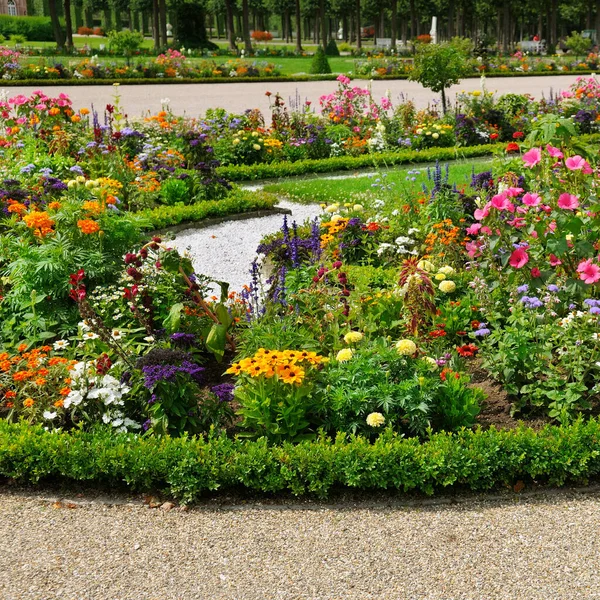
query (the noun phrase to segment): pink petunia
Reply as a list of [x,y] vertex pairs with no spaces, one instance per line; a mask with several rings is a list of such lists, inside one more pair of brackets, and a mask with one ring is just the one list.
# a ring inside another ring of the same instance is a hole
[[505,190],[504,194],[509,197],[516,197],[519,195],[524,191],[523,188],[517,187],[510,187]]
[[563,153],[558,148],[554,147],[549,144],[547,144],[546,149],[550,156],[559,159],[564,157]]
[[587,284],[594,284],[600,280],[600,267],[593,263],[591,259],[583,261],[578,265],[577,270],[580,274],[580,279]]
[[477,220],[482,220],[488,216],[489,214],[489,210],[492,204],[488,202],[484,207],[480,209],[476,209],[474,212],[474,218]]
[[529,259],[529,256],[525,249],[521,248],[517,248],[517,249],[513,251],[511,255],[509,260],[509,264],[513,267],[519,269],[528,263]]
[[540,204],[541,200],[540,196],[536,193],[531,193],[527,192],[523,197],[522,200],[523,204],[527,205],[528,206],[536,206]]
[[528,168],[532,168],[541,162],[542,152],[541,154],[541,148],[534,147],[522,156],[523,161],[525,164],[524,166]]
[[479,223],[474,223],[466,229],[466,233],[469,235],[477,235],[477,234],[481,228],[481,224]]
[[592,173],[592,170],[588,162],[584,158],[579,155],[575,155],[566,159],[565,164],[568,169],[572,171],[580,170],[586,174]]
[[558,207],[567,210],[576,210],[579,206],[579,200],[576,196],[566,193],[564,193],[559,196],[558,203]]
[[467,250],[467,254],[472,258],[473,258],[480,254],[480,252],[479,245],[475,242],[467,242],[465,245],[465,249]]
[[549,257],[549,262],[552,267],[557,266],[562,264],[562,261],[554,254],[550,254]]
[[501,211],[506,210],[511,211],[509,212],[514,212],[514,206],[506,196],[502,194],[496,195],[491,199],[491,206]]

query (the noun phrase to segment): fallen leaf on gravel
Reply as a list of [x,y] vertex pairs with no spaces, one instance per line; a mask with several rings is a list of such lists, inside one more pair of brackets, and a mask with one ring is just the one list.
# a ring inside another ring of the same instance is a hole
[[515,493],[519,493],[520,492],[524,489],[525,485],[523,481],[521,480],[519,480],[513,487]]

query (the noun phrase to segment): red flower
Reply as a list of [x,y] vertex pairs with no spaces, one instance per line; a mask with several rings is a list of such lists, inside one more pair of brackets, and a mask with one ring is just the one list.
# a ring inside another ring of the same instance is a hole
[[490,136],[491,141],[492,140],[496,140],[499,136],[500,135],[496,133],[492,133]]
[[513,142],[509,142],[506,147],[506,151],[507,153],[514,152],[518,152],[520,149],[519,145],[517,143]]
[[536,267],[535,267],[531,269],[531,275],[533,278],[537,278],[541,277],[541,271]]
[[512,136],[514,140],[515,139],[521,139],[524,137],[524,133],[519,131],[515,132],[514,132]]
[[458,354],[463,357],[471,357],[476,355],[479,349],[475,344],[466,344],[456,348]]

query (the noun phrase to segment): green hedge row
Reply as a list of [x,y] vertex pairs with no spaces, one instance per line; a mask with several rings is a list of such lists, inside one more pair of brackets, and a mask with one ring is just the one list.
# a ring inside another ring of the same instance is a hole
[[259,210],[272,209],[278,199],[273,195],[262,192],[234,189],[231,194],[222,200],[204,201],[189,205],[179,205],[169,206],[165,205],[152,209],[143,210],[137,213],[146,223],[146,228],[152,230],[219,217]]
[[125,484],[135,491],[161,490],[184,502],[192,502],[208,491],[241,489],[270,493],[314,494],[323,498],[339,487],[371,491],[384,489],[431,494],[454,487],[476,491],[514,484],[520,480],[562,485],[568,482],[585,482],[600,472],[600,421],[592,419],[561,427],[549,426],[538,432],[522,426],[514,430],[465,430],[455,434],[439,433],[422,443],[415,439],[404,439],[386,431],[372,444],[362,438],[340,435],[334,440],[324,437],[312,442],[271,446],[264,441],[233,440],[223,435],[200,438],[143,437],[100,429],[91,432],[51,433],[38,426],[0,422],[0,475],[35,484],[43,478],[62,478],[68,481],[101,484]]
[[[503,152],[506,147],[506,143],[496,143],[463,147],[458,146],[415,150],[406,149],[393,152],[387,152],[368,154],[357,156],[344,156],[319,159],[310,159],[293,162],[260,163],[252,165],[230,165],[217,168],[217,174],[232,181],[240,181],[266,179],[350,170],[365,168],[382,168],[404,164],[424,163],[472,158],[494,155]],[[584,144],[600,144],[600,134],[587,134],[576,137],[573,143]]]
[[[0,34],[9,39],[11,35],[22,35],[26,37],[28,41],[54,41],[53,28],[49,17],[31,16],[18,16],[0,15]],[[13,82],[5,82],[9,84]]]
[[325,173],[337,171],[353,170],[363,168],[383,168],[391,166],[412,163],[422,163],[470,158],[490,155],[504,150],[506,144],[489,144],[465,147],[432,148],[420,150],[402,150],[394,152],[375,153],[358,156],[344,156],[319,159],[310,159],[293,162],[260,163],[251,165],[236,165],[217,167],[217,174],[232,181],[267,179],[317,173]]

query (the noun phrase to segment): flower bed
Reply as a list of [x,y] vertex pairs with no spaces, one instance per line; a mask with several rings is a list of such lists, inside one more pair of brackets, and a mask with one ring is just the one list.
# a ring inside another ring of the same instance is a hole
[[[485,94],[466,97],[460,136],[477,135],[476,122],[503,108],[494,131],[505,133],[519,123],[490,172],[476,173],[463,185],[449,185],[447,167],[430,168],[421,191],[391,185],[380,175],[360,200],[328,203],[313,223],[282,223],[282,229],[261,242],[244,288],[233,291],[220,281],[221,293],[213,296],[207,279],[159,237],[147,238],[142,231],[184,220],[271,204],[269,197],[257,194],[254,202],[218,174],[219,132],[241,156],[260,157],[265,149],[279,151],[277,132],[292,132],[308,113],[291,116],[276,105],[271,129],[263,131],[257,113],[243,121],[216,110],[201,121],[180,119],[166,110],[137,124],[126,121],[116,96],[103,117],[73,108],[68,97],[18,96],[0,105],[4,128],[0,236],[0,417],[20,425],[0,424],[9,442],[0,442],[0,473],[31,478],[50,475],[96,480],[110,467],[118,478],[145,489],[156,484],[189,501],[205,489],[242,484],[252,489],[326,492],[337,483],[369,489],[393,487],[432,492],[440,486],[463,483],[475,489],[541,475],[553,482],[596,474],[596,450],[584,446],[597,438],[597,422],[588,419],[598,408],[600,273],[596,153],[575,139],[577,132],[595,130],[596,82],[582,80],[554,106],[524,127],[523,97],[512,95],[496,100]],[[404,113],[384,118],[386,109],[342,80],[340,91],[322,99],[326,117],[336,125],[346,122],[383,140],[385,123],[395,127]],[[479,423],[490,424],[488,395],[501,385],[503,406],[515,418],[564,425],[564,429],[470,432]],[[114,462],[73,462],[63,449],[98,447],[133,448],[124,463],[145,452],[148,462],[139,472]],[[428,113],[417,120],[424,147],[448,134]],[[540,460],[540,454],[555,448],[580,457],[566,470],[558,458]],[[353,471],[349,456],[360,461]]]

